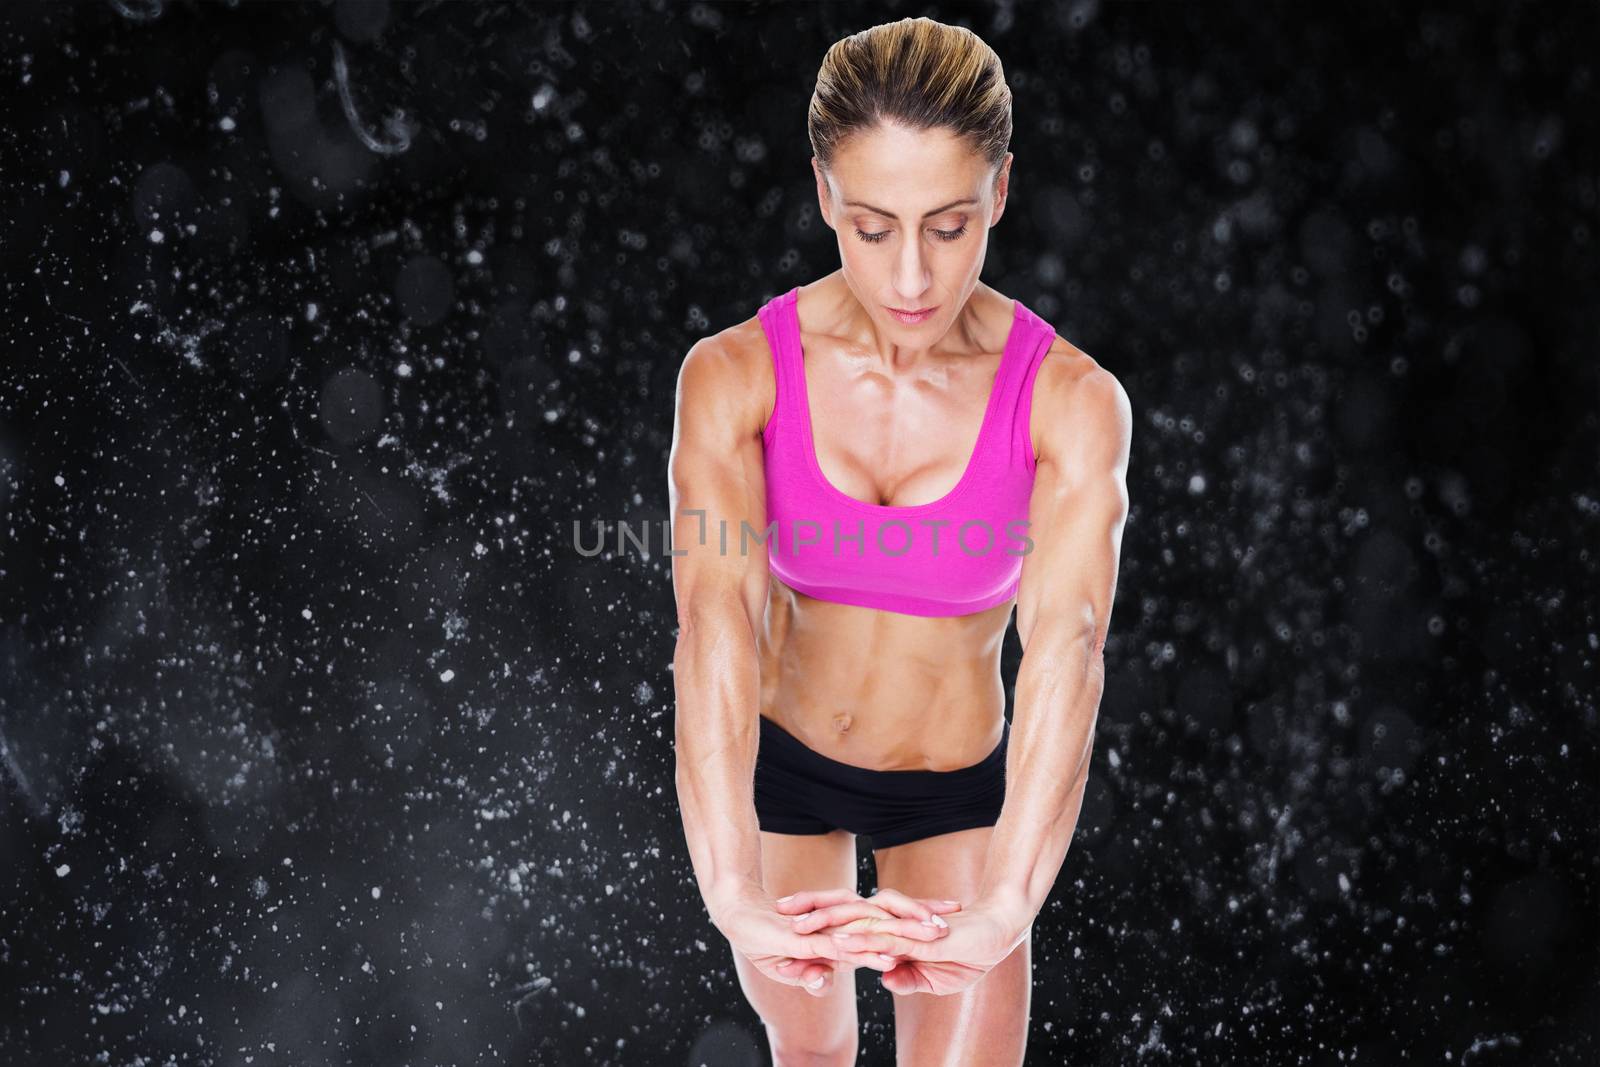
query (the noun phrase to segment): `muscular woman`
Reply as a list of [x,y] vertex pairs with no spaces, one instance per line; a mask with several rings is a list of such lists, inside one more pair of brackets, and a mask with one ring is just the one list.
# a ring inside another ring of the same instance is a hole
[[[1021,1064],[1026,1041],[1031,987],[1030,927],[1055,881],[1077,821],[1091,755],[1127,497],[1131,407],[1117,379],[1028,308],[979,281],[989,239],[1007,204],[1012,106],[998,57],[971,32],[918,17],[876,27],[835,43],[825,57],[807,117],[820,214],[838,238],[839,270],[770,298],[753,317],[694,344],[679,369],[669,483],[679,633],[675,654],[677,786],[693,869],[713,924],[730,943],[742,989],[765,1025],[777,1064],[853,1064],[858,1040],[855,969],[869,966],[893,994],[901,1064]],[[1007,724],[999,658],[1013,612],[1022,649],[1012,724]],[[870,898],[856,892],[857,836],[869,839],[880,889]]]

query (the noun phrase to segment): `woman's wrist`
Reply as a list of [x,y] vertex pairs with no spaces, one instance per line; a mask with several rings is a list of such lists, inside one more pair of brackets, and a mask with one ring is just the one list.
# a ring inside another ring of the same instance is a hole
[[747,877],[729,877],[712,882],[704,888],[702,895],[713,923],[720,926],[719,916],[727,907],[745,900],[758,899],[765,894],[765,890],[759,882]]
[[972,908],[981,908],[999,916],[1013,934],[1019,938],[1035,920],[1037,911],[1020,889],[1002,886],[993,886],[981,891],[972,904]]

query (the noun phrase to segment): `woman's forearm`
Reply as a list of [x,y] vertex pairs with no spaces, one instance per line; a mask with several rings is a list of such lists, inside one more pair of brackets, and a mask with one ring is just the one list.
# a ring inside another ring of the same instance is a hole
[[1099,649],[1091,649],[1089,639],[1064,639],[1053,646],[1040,634],[1019,665],[1014,719],[1006,761],[1006,798],[989,845],[978,897],[1010,911],[1022,933],[1043,906],[1065,858],[1079,817],[1092,752],[1094,728],[1104,685],[1104,662]]
[[759,831],[753,796],[754,767],[758,743],[759,669],[755,641],[743,609],[734,604],[727,612],[685,625],[679,634],[674,659],[676,758],[676,784],[687,844],[697,883],[713,918],[720,901],[743,890],[762,886]]

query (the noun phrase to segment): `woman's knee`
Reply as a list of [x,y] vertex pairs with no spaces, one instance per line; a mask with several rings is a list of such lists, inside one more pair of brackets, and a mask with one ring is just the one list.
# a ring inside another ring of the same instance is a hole
[[842,984],[836,972],[833,986],[825,997],[816,997],[795,987],[763,986],[761,997],[751,999],[766,1031],[776,1067],[829,1067],[854,1065],[858,1048],[859,1024],[856,1008],[854,983],[848,975]]
[[769,1025],[767,1029],[773,1060],[773,1067],[854,1067],[858,1050],[858,1034],[853,1026],[848,1032],[831,1036],[806,1032],[798,1027],[794,1033],[781,1033]]
[[842,968],[834,972],[827,995],[818,997],[799,988],[772,980],[735,952],[736,970],[746,999],[762,1023],[773,1051],[775,1067],[783,1067],[787,1064],[854,1064],[859,1024],[856,1006],[856,987],[854,971]]

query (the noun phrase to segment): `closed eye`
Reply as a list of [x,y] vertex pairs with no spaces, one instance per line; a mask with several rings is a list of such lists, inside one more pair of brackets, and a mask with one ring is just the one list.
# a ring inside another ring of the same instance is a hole
[[[947,241],[957,240],[963,236],[967,230],[967,226],[965,224],[954,230],[936,230],[932,231],[942,240]],[[884,231],[873,233],[862,231],[858,228],[855,233],[863,241],[869,243],[878,243],[884,240],[891,231]]]

